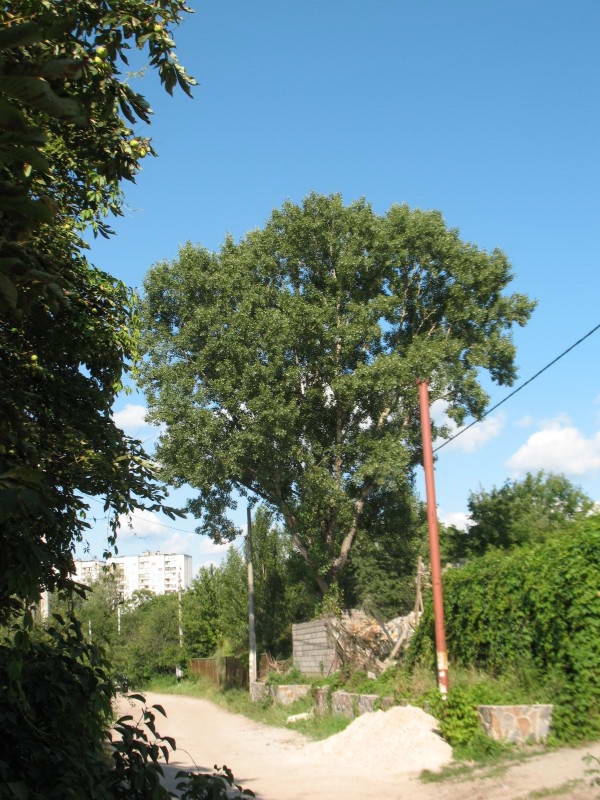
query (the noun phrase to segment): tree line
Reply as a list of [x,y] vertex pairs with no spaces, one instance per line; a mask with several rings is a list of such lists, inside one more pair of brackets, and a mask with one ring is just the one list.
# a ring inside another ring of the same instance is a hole
[[[221,565],[201,566],[190,587],[180,594],[155,595],[143,589],[124,602],[116,576],[108,569],[85,597],[67,601],[58,596],[51,601],[54,612],[65,613],[68,603],[79,619],[85,633],[108,649],[116,680],[140,689],[155,677],[174,675],[177,664],[185,667],[190,658],[233,656],[246,658],[248,645],[247,573],[244,541],[231,545]],[[417,516],[411,535],[399,536],[396,549],[390,537],[385,548],[367,538],[359,543],[337,597],[323,597],[304,560],[294,547],[292,536],[263,504],[253,514],[253,560],[255,571],[256,630],[258,650],[279,658],[289,658],[292,652],[291,624],[350,608],[360,608],[386,619],[407,613],[414,606],[416,562],[420,555],[427,566],[426,534],[422,518]],[[450,526],[441,526],[443,564],[457,567],[492,551],[500,553],[542,543],[558,532],[567,538],[577,522],[586,519],[594,505],[590,497],[563,476],[538,472],[493,488],[472,492],[469,501],[470,523],[465,530]]]

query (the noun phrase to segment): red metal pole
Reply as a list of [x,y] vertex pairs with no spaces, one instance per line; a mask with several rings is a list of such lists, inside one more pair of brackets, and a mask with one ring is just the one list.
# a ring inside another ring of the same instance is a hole
[[427,381],[418,381],[423,453],[423,463],[425,475],[430,556],[435,632],[437,672],[439,690],[443,698],[447,697],[448,687],[448,661],[445,634],[442,585],[438,522],[437,518],[430,417],[429,408],[429,394]]

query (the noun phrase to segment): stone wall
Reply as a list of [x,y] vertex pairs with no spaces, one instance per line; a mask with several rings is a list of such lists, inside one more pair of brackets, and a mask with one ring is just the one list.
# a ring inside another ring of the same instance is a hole
[[275,702],[282,705],[289,705],[309,694],[312,686],[304,684],[290,684],[288,685],[276,685],[271,687],[271,693]]
[[315,709],[317,714],[324,714],[329,712],[342,715],[351,719],[366,713],[379,709],[386,710],[394,704],[393,698],[389,696],[383,697],[373,694],[366,694],[350,693],[342,691],[336,691],[329,694],[328,687],[319,687],[315,694]]
[[496,740],[520,744],[530,742],[544,742],[548,735],[551,721],[553,706],[549,704],[534,704],[530,705],[500,706],[478,706],[478,712],[482,723],[487,735]]
[[257,681],[255,682],[251,682],[249,688],[250,698],[252,702],[260,702],[271,697],[271,687],[262,681]]
[[293,666],[302,673],[308,675],[329,675],[338,668],[335,646],[328,632],[326,618],[320,618],[309,622],[292,625],[293,649]]
[[300,699],[310,694],[311,686],[306,684],[269,685],[263,682],[258,681],[251,684],[250,689],[250,697],[253,702],[258,702],[266,699],[272,697],[275,702],[282,705],[290,705]]

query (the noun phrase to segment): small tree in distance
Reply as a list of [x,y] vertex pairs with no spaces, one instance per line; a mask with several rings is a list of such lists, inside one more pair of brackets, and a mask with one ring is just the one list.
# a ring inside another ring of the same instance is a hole
[[522,480],[508,480],[499,488],[493,487],[490,491],[482,489],[471,493],[468,503],[470,524],[466,532],[451,526],[446,531],[446,556],[449,561],[454,561],[480,555],[493,548],[506,549],[532,542],[545,536],[588,514],[594,506],[592,499],[563,475],[540,471],[534,474],[528,473]]
[[488,399],[477,378],[482,368],[499,384],[510,384],[516,375],[510,329],[526,323],[534,305],[526,296],[502,294],[512,277],[507,258],[498,250],[488,253],[461,241],[456,231],[447,228],[440,214],[395,205],[380,217],[362,200],[345,207],[340,196],[309,195],[300,206],[287,202],[264,226],[236,243],[229,237],[218,254],[187,244],[174,262],[158,262],[147,274],[143,314],[145,359],[141,374],[153,420],[167,423],[157,451],[165,479],[176,485],[188,483],[199,491],[187,508],[200,519],[199,531],[219,540],[237,533],[225,514],[234,506],[233,491],[255,495],[280,515],[323,594],[345,568],[360,530],[367,532],[381,517],[383,504],[411,498],[413,470],[421,459],[416,380],[429,378],[432,400],[445,397],[454,420],[482,412]]

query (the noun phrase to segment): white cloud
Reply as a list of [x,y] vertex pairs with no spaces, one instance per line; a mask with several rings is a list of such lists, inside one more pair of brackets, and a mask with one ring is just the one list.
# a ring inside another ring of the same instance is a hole
[[139,431],[141,429],[150,426],[145,417],[148,409],[144,406],[139,404],[127,404],[125,407],[113,414],[113,418],[116,425],[127,432]]
[[515,425],[519,427],[529,427],[534,424],[534,418],[530,415],[526,415],[515,422]]
[[168,535],[168,529],[162,521],[158,514],[150,511],[142,510],[135,512],[133,516],[123,515],[119,518],[119,535],[124,538],[134,537],[143,538]]
[[193,534],[185,534],[178,532],[173,532],[165,542],[161,546],[161,551],[167,553],[172,553],[189,554],[193,543],[192,538]]
[[527,440],[507,462],[507,465],[517,473],[541,469],[580,475],[600,468],[600,431],[590,438],[586,438],[572,423],[566,415],[560,415],[554,419],[543,422],[540,430],[530,436]]
[[450,526],[450,525],[462,530],[467,530],[471,523],[471,520],[469,514],[465,512],[457,511],[459,512],[440,512],[439,517],[440,521],[445,525]]
[[[505,424],[506,416],[502,412],[492,417],[486,418],[464,432],[454,441],[449,443],[446,447],[470,453],[480,449],[489,441],[499,435]],[[432,418],[437,425],[445,425],[449,430],[451,436],[459,430],[457,424],[447,414],[448,403],[443,400],[437,400],[432,404],[431,411]],[[434,443],[434,447],[442,444],[443,440],[439,439]]]
[[455,442],[451,442],[447,447],[458,449],[464,452],[473,452],[479,449],[490,440],[497,437],[503,428],[505,423],[505,415],[501,413],[493,417],[488,418],[479,423],[468,430],[458,438]]
[[224,543],[220,544],[216,543],[208,536],[200,536],[196,538],[200,540],[199,553],[208,555],[224,553],[228,550],[232,543]]

